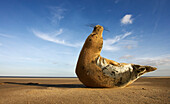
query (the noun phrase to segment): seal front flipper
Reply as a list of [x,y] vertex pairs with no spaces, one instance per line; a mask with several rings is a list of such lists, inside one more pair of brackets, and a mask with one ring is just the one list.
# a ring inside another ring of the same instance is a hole
[[104,58],[108,64],[112,64],[113,65],[118,66],[121,65],[117,62],[109,59]]

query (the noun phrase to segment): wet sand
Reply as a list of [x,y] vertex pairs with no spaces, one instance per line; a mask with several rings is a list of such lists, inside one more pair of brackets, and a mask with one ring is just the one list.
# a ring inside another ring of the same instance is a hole
[[142,77],[129,86],[125,88],[87,88],[76,78],[0,78],[0,104],[170,104],[170,77]]

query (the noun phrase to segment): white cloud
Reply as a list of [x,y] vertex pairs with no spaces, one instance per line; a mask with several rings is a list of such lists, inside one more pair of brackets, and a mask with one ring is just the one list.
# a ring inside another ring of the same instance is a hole
[[[122,35],[119,35],[112,39],[106,39],[106,40],[104,40],[104,47],[103,47],[103,50],[116,51],[116,50],[119,50],[121,48],[118,45],[114,45],[116,43],[120,42],[120,41],[122,41],[122,40],[133,33],[132,32],[126,32],[125,34]],[[129,44],[127,43],[128,40],[126,40],[126,41],[124,40],[125,42],[123,44]],[[122,45],[122,43],[120,43],[119,45]],[[129,41],[131,41],[129,40]],[[114,46],[113,45],[114,45]]]
[[170,76],[170,69],[169,71],[170,63],[170,54],[165,54],[167,55],[163,55],[152,57],[146,57],[148,56],[144,57],[140,57],[140,55],[139,55],[135,57],[130,55],[126,55],[119,58],[119,60],[120,58],[122,62],[137,64],[142,65],[147,65],[156,67],[158,70],[157,70],[153,73],[147,74],[148,77],[148,75],[155,76]]
[[83,45],[81,43],[77,43],[73,44],[66,42],[63,40],[56,37],[57,36],[63,33],[63,31],[61,28],[60,30],[56,32],[51,34],[49,33],[44,33],[36,30],[32,30],[32,32],[33,32],[36,37],[37,35],[37,37],[47,41],[53,42],[59,44],[61,44],[67,46],[73,47],[77,47]]
[[164,56],[151,57],[147,57],[137,58],[135,59],[138,63],[146,65],[151,65],[155,66],[164,65],[170,65],[170,55],[162,55]]
[[13,36],[1,33],[0,32],[0,37],[13,38]]
[[131,55],[126,55],[119,58],[119,59],[124,60],[126,60],[131,63],[144,65],[159,66],[167,66],[165,65],[169,66],[170,64],[170,55],[168,54],[169,55],[165,55],[153,57],[135,57]]
[[131,17],[133,16],[130,14],[125,15],[121,20],[121,23],[124,24],[132,24],[133,23],[133,19]]
[[63,19],[64,18],[64,14],[67,10],[63,8],[59,7],[50,7],[52,16],[51,21],[53,23],[57,23],[58,25],[62,18]]

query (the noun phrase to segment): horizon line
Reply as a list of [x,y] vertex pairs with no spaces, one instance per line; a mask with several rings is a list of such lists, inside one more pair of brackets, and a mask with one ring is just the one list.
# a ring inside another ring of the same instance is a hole
[[[53,77],[39,76],[0,76],[0,78],[79,78],[77,77]],[[170,76],[140,76],[143,77],[170,77]]]

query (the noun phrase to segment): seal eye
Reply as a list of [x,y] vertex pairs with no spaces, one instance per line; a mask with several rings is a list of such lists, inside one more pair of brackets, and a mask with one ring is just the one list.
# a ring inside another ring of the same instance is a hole
[[91,41],[91,39],[88,40]]

